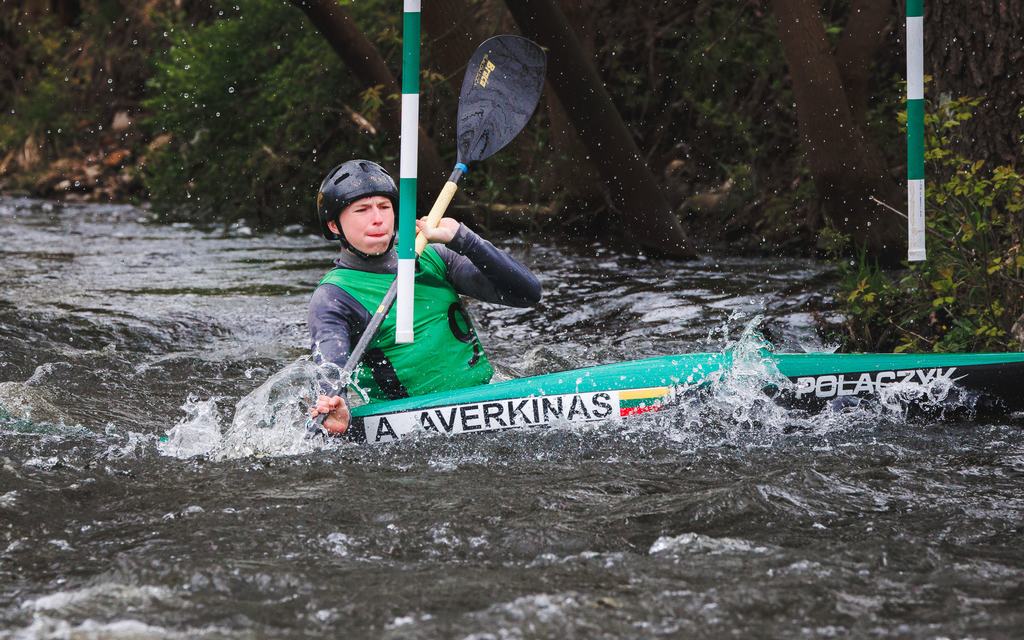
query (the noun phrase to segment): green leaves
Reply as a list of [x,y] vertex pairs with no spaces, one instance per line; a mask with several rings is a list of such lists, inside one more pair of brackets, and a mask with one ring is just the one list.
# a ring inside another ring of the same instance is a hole
[[[148,84],[147,108],[152,114],[147,123],[154,133],[171,132],[175,141],[149,159],[146,178],[156,207],[167,215],[199,215],[206,219],[239,219],[277,224],[296,219],[295,211],[310,211],[315,188],[329,167],[352,156],[373,156],[386,161],[377,148],[382,137],[365,133],[374,127],[360,126],[350,114],[356,112],[373,121],[377,117],[383,98],[379,87],[363,91],[316,30],[310,27],[304,14],[292,5],[271,0],[243,0],[239,2],[217,2],[224,16],[208,24],[168,26],[167,49],[154,60],[155,71]],[[372,10],[379,2],[359,3],[359,11]]]
[[379,117],[381,110],[384,105],[384,101],[382,97],[383,85],[375,85],[366,89],[360,93],[361,111],[364,116],[371,120],[375,120]]
[[1024,257],[1020,248],[1024,238],[1024,179],[1013,166],[991,166],[987,160],[966,158],[954,150],[960,124],[970,119],[981,98],[943,98],[926,111],[927,226],[930,231],[927,262],[908,265],[904,271],[896,273],[883,272],[861,255],[852,267],[840,261],[842,279],[839,298],[847,315],[847,328],[855,349],[891,349],[897,352],[927,349],[935,351],[976,351],[1018,349],[1024,347],[1009,339],[1009,329],[1024,312]]

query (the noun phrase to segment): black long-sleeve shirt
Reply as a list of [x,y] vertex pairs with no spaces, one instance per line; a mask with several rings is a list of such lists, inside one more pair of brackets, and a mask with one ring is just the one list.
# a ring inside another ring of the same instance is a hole
[[[522,307],[532,306],[541,299],[541,285],[529,269],[462,224],[448,245],[431,244],[446,265],[447,278],[458,293],[486,302]],[[323,284],[315,290],[309,304],[308,323],[312,341],[311,348],[317,364],[333,364],[340,370],[347,361],[353,345],[365,330],[372,317],[371,313],[347,292],[333,284]],[[343,248],[340,255],[335,261],[335,266],[376,273],[397,273],[397,253],[393,249],[380,257],[362,258]],[[342,389],[332,393],[343,393]]]

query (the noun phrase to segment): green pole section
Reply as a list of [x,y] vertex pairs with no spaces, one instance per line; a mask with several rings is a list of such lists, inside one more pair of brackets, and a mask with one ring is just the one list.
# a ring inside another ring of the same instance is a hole
[[907,109],[908,130],[907,134],[908,138],[907,142],[908,180],[923,180],[925,176],[924,169],[924,100],[908,100]]
[[404,0],[402,68],[401,146],[400,151],[398,250],[396,338],[397,343],[411,343],[413,339],[413,301],[416,253],[415,248],[416,196],[417,189],[418,119],[420,60],[420,0]]
[[925,192],[924,169],[924,114],[923,55],[923,0],[907,0],[906,9],[907,79],[907,176],[908,198],[908,261],[922,261],[926,259],[925,240]]

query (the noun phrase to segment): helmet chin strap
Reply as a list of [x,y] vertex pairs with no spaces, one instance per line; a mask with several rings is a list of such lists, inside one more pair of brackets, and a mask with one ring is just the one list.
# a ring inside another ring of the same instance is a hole
[[386,256],[394,246],[397,234],[393,233],[386,249],[379,254],[369,254],[355,248],[346,238],[340,224],[338,226],[339,233],[337,234],[341,245],[343,247],[358,257],[365,260],[372,260]]

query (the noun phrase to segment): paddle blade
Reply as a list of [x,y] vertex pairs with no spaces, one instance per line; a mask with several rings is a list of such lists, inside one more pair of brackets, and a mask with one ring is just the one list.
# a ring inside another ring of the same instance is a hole
[[506,145],[521,131],[537,106],[544,82],[546,57],[540,46],[525,38],[511,35],[501,35],[490,38],[480,45],[469,61],[460,96],[458,114],[458,161],[466,164],[488,158]]

